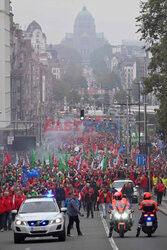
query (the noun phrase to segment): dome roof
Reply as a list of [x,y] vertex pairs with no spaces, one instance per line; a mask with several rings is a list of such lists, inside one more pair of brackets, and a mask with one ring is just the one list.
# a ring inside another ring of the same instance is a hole
[[34,21],[30,23],[27,29],[27,33],[28,32],[32,33],[34,30],[38,29],[42,31],[41,26],[35,21]]
[[80,14],[77,15],[77,19],[83,19],[88,20],[86,19],[92,20],[93,18],[93,17],[89,11],[88,11],[86,7],[83,7],[82,11],[78,13]]

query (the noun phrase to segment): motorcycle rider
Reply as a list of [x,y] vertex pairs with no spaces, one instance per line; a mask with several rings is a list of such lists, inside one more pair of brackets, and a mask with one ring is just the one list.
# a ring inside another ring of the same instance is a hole
[[[113,209],[117,206],[118,206],[122,204],[126,205],[126,206],[130,207],[130,204],[126,198],[123,198],[122,192],[116,192],[114,195],[113,202],[112,200],[112,205]],[[112,233],[114,228],[114,223],[111,219],[110,224],[109,237],[112,237]],[[133,224],[131,220],[131,223],[130,221],[131,225]]]
[[153,212],[155,216],[156,225],[155,225],[157,229],[158,225],[157,220],[156,211],[158,211],[158,207],[156,202],[150,198],[152,197],[151,193],[147,192],[145,192],[143,196],[143,198],[144,200],[140,203],[139,210],[142,210],[142,214],[140,218],[137,230],[136,237],[139,237],[141,228],[142,226],[143,220],[143,216],[144,212]]

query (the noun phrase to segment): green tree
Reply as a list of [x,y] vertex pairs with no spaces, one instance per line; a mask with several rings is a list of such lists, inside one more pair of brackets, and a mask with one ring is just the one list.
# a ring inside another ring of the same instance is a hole
[[127,92],[125,90],[121,90],[119,91],[115,94],[114,99],[119,103],[123,104],[127,103]]
[[64,80],[70,89],[87,88],[87,83],[86,78],[82,76],[82,69],[81,65],[77,64],[72,64],[70,65],[69,65],[65,75],[64,78]]
[[60,44],[61,45],[55,45],[54,48],[57,52],[59,57],[59,58],[64,59],[67,61],[68,61],[69,64],[81,64],[81,59],[82,59],[78,51],[74,49],[70,48]]
[[70,104],[74,105],[80,102],[81,97],[80,96],[76,90],[73,90],[69,91],[69,92],[67,96],[67,100]]
[[98,83],[101,83],[101,86],[102,88],[112,90],[114,88],[121,88],[121,82],[119,76],[114,72],[112,72],[107,69],[106,71],[100,73],[97,78],[98,78]]
[[146,49],[151,52],[152,56],[148,69],[149,69],[149,73],[148,77],[143,79],[144,85],[144,93],[154,93],[160,102],[160,106],[157,112],[158,118],[158,124],[159,130],[167,136],[167,125],[166,127],[167,121],[167,0],[148,0],[141,2],[140,11],[141,15],[136,18],[137,22],[137,26],[139,27],[138,32],[141,32],[141,40],[145,40],[149,47]]
[[60,80],[53,78],[52,89],[53,87],[53,100],[56,102],[64,101],[64,96],[67,96],[69,89],[65,81],[61,80]]

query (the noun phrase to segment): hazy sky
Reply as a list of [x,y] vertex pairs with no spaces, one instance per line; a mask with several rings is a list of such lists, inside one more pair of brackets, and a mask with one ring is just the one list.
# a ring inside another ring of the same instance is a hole
[[104,32],[105,36],[111,44],[121,44],[122,39],[127,39],[131,40],[139,38],[139,35],[136,35],[136,30],[135,17],[139,15],[139,6],[140,0],[12,0],[12,4],[14,17],[14,21],[20,24],[23,29],[27,28],[28,24],[35,19],[41,26],[43,31],[47,37],[47,42],[54,44],[58,43],[65,37],[65,33],[73,32],[73,27],[75,18],[82,8],[84,6],[86,6],[93,16],[95,20],[96,28],[96,32]]

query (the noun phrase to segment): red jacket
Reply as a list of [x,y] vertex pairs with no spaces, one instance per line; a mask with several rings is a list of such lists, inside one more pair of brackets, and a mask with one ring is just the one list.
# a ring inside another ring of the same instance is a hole
[[18,210],[19,210],[20,207],[22,203],[26,198],[26,196],[24,195],[20,196],[22,197],[17,197],[15,203],[15,209]]
[[[83,190],[83,194],[84,198],[85,196],[88,192],[88,188],[86,186]],[[94,193],[93,187],[92,189],[91,187],[92,193]]]
[[164,192],[165,188],[165,186],[162,182],[162,184],[156,184],[155,186],[155,190],[158,192]]
[[10,197],[5,197],[4,195],[3,199],[4,203],[5,212],[11,211],[13,208],[13,204],[12,197],[8,196]]
[[3,214],[5,211],[4,202],[3,198],[0,198],[0,214]]
[[145,177],[143,177],[140,181],[140,188],[148,188],[148,179]]
[[106,202],[105,201],[105,196],[103,191],[101,191],[99,195],[99,199],[101,203],[105,203],[107,203],[107,204],[111,202],[112,198],[112,196],[109,190],[107,193],[106,200]]

